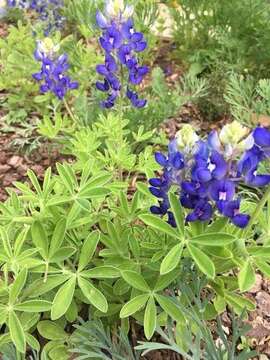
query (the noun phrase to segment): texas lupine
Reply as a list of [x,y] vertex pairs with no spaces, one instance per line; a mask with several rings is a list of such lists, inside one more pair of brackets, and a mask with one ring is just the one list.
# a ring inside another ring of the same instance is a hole
[[71,80],[67,73],[68,68],[69,70],[68,57],[65,53],[59,56],[57,55],[58,47],[53,45],[52,41],[48,37],[43,41],[38,41],[37,48],[34,54],[36,60],[41,62],[41,69],[39,72],[32,74],[33,78],[39,82],[41,82],[40,88],[40,92],[43,93],[51,92],[56,95],[58,99],[62,100],[68,91],[78,88],[78,82]]
[[144,51],[148,45],[142,33],[136,31],[134,27],[134,22],[132,18],[133,11],[133,7],[128,5],[126,7],[123,0],[108,0],[106,4],[104,15],[98,10],[96,17],[97,24],[102,31],[102,34],[99,40],[102,48],[105,52],[105,63],[98,65],[96,69],[99,75],[103,76],[103,81],[98,81],[96,84],[97,89],[103,92],[107,93],[107,98],[100,103],[103,108],[112,108],[122,92],[130,101],[133,106],[140,109],[146,105],[146,100],[140,99],[138,93],[134,90],[134,86],[141,84],[145,76],[149,70],[147,66],[140,65],[137,54]]
[[176,223],[169,204],[168,193],[172,186],[176,186],[181,205],[190,211],[186,218],[186,222],[203,221],[210,221],[216,211],[227,218],[237,227],[244,228],[248,225],[250,216],[240,212],[241,199],[239,195],[239,185],[244,184],[254,187],[264,187],[270,183],[270,174],[260,174],[260,166],[265,160],[270,158],[270,131],[262,127],[258,127],[250,133],[248,129],[236,122],[234,122],[223,127],[219,134],[216,130],[211,132],[206,140],[201,140],[189,125],[185,125],[183,128],[169,144],[167,156],[159,152],[155,154],[156,162],[163,167],[163,175],[159,178],[153,178],[149,180],[151,193],[159,199],[158,204],[151,207],[151,212],[161,216],[167,216],[168,223],[175,227]]
[[7,5],[12,8],[13,7],[17,7],[21,9],[32,9],[38,14],[38,18],[42,21],[43,25],[43,30],[46,37],[48,34],[62,27],[64,19],[61,14],[61,10],[63,5],[63,0],[7,0]]

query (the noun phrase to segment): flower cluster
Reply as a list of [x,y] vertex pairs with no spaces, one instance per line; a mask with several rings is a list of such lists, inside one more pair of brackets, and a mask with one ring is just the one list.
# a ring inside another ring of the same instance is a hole
[[53,31],[58,30],[56,29],[61,29],[63,24],[64,20],[63,16],[61,14],[61,10],[63,6],[63,0],[7,0],[8,7],[17,7],[21,9],[32,9],[38,14],[38,18],[42,21],[44,30],[44,35],[46,36]]
[[270,174],[260,174],[260,165],[266,159],[270,158],[270,131],[262,127],[258,127],[249,134],[247,129],[238,123],[234,122],[222,128],[220,134],[216,131],[211,132],[206,141],[200,140],[190,125],[186,125],[169,144],[167,156],[161,153],[155,153],[156,160],[163,168],[163,174],[161,178],[153,178],[149,180],[151,193],[159,199],[159,204],[151,207],[151,212],[161,216],[167,215],[169,224],[176,226],[173,214],[169,211],[170,207],[168,196],[168,192],[174,184],[178,187],[179,201],[184,208],[191,210],[186,218],[186,222],[201,221],[209,221],[212,217],[215,210],[230,220],[235,225],[241,228],[246,227],[249,221],[249,215],[240,212],[240,197],[236,194],[240,183],[255,187],[262,187],[270,184]]
[[33,78],[41,83],[40,88],[41,93],[45,93],[50,91],[56,95],[61,101],[66,94],[68,90],[78,89],[78,83],[74,81],[71,81],[70,77],[66,73],[69,68],[68,59],[67,55],[65,54],[58,56],[57,53],[58,48],[54,46],[50,39],[46,38],[43,42],[39,41],[37,48],[34,54],[36,60],[40,61],[42,63],[40,71],[36,73],[32,74]]
[[146,48],[147,44],[142,33],[138,32],[134,29],[134,23],[131,17],[133,12],[133,7],[129,6],[124,6],[123,0],[108,0],[105,10],[105,16],[98,10],[96,17],[97,24],[102,30],[102,35],[99,40],[101,46],[105,52],[105,63],[98,65],[96,69],[99,75],[103,76],[103,82],[98,81],[96,84],[97,89],[108,94],[106,100],[101,102],[101,106],[105,108],[110,108],[114,106],[117,99],[120,95],[123,86],[125,70],[127,73],[127,85],[124,90],[126,96],[134,107],[141,108],[146,105],[146,100],[140,99],[136,91],[130,88],[130,86],[142,84],[141,83],[149,70],[147,66],[141,66],[137,57],[137,53],[143,52]]

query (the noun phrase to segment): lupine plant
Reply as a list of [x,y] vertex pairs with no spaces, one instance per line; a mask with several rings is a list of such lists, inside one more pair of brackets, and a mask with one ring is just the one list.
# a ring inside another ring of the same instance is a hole
[[[108,94],[107,99],[100,104],[105,108],[112,108],[115,104],[115,102],[120,95],[121,89],[126,95],[134,107],[141,108],[146,105],[146,100],[139,99],[137,92],[131,89],[130,86],[141,84],[145,76],[148,72],[148,67],[140,65],[137,53],[143,52],[146,48],[147,44],[142,33],[136,31],[134,27],[134,22],[132,18],[133,7],[129,5],[125,6],[123,1],[108,1],[105,10],[105,16],[99,10],[96,15],[97,24],[102,31],[102,35],[99,40],[101,46],[105,53],[105,63],[97,66],[97,72],[105,78],[103,82],[98,81],[96,84],[97,89]],[[127,73],[125,77],[125,69]]]
[[[73,42],[79,32],[60,41],[60,35],[38,40],[35,53],[32,39],[28,49],[34,67],[24,73],[31,86],[38,81],[40,94],[33,85],[36,102],[46,102],[41,113],[45,119],[38,129],[52,140],[63,130],[63,152],[72,155],[73,163],[56,164],[55,170],[48,168],[42,181],[31,169],[26,182],[14,182],[15,189],[8,189],[8,199],[0,204],[0,351],[6,358],[11,354],[18,360],[35,357],[44,360],[103,358],[137,359],[140,353],[135,349],[148,351],[161,348],[177,352],[187,358],[233,359],[240,331],[233,332],[231,343],[218,326],[223,346],[216,345],[207,327],[207,321],[214,320],[225,311],[232,311],[242,319],[257,306],[246,294],[255,284],[257,271],[270,278],[270,177],[269,173],[270,131],[261,125],[250,129],[235,121],[205,135],[197,134],[191,125],[184,125],[168,145],[168,153],[162,151],[169,141],[163,133],[134,122],[134,116],[152,107],[138,94],[137,85],[143,90],[143,82],[150,68],[142,63],[141,56],[148,46],[142,32],[136,31],[135,2],[126,3],[122,0],[109,0],[98,3],[94,27],[99,41],[93,45],[86,32],[75,47]],[[97,115],[91,126],[80,126],[84,121],[77,121],[84,111],[94,112],[94,97],[81,76],[69,72],[69,63],[72,58],[79,73],[92,74],[80,69],[82,59],[90,46],[104,55],[104,63],[100,64],[100,56],[92,66],[98,74],[93,74],[92,84],[105,96],[99,105]],[[13,2],[8,5],[32,7],[42,14],[43,1]],[[155,87],[157,94],[161,83],[167,102],[170,102],[170,86],[157,81]],[[206,93],[206,81],[196,79],[195,94]],[[144,343],[153,339],[156,334],[162,335],[164,343]],[[245,349],[238,358],[247,358],[255,353]],[[179,101],[182,105],[191,98],[191,91],[185,91],[185,101]],[[8,55],[10,46],[2,41],[6,48],[0,52]],[[58,7],[58,0],[47,3]],[[84,107],[77,111],[83,97]],[[71,130],[63,129],[71,121]],[[144,332],[141,338],[137,337],[142,327]],[[177,92],[173,91],[175,108]],[[82,85],[84,94],[77,95]]]
[[77,89],[79,85],[77,81],[71,81],[70,77],[66,73],[69,68],[68,57],[65,53],[59,56],[57,54],[57,47],[54,46],[51,40],[48,38],[43,41],[39,41],[37,44],[37,48],[34,54],[36,60],[41,62],[41,71],[37,73],[32,74],[33,78],[37,81],[42,82],[40,86],[40,92],[44,94],[50,90],[60,101],[64,98],[66,94],[69,90]]
[[63,6],[63,0],[6,0],[6,8],[17,8],[26,10],[29,9],[37,13],[38,17],[42,24],[44,35],[47,36],[51,33],[63,27],[64,18],[61,14],[61,10]]
[[182,206],[192,210],[186,217],[186,222],[203,221],[209,221],[213,216],[215,209],[222,215],[226,217],[236,226],[242,228],[247,227],[249,220],[249,215],[240,213],[240,198],[238,192],[239,184],[256,187],[264,187],[270,183],[270,175],[258,172],[261,163],[270,157],[270,131],[264,128],[258,127],[249,135],[248,129],[235,122],[224,127],[219,134],[215,131],[211,132],[206,141],[201,141],[190,125],[186,125],[169,144],[167,157],[161,153],[155,153],[156,161],[164,168],[162,177],[150,179],[150,190],[153,195],[160,199],[159,206],[151,206],[151,213],[162,215],[168,214],[168,223],[176,228],[176,221],[172,213],[168,211],[170,206],[168,198],[168,193],[171,187],[178,186],[178,196]]

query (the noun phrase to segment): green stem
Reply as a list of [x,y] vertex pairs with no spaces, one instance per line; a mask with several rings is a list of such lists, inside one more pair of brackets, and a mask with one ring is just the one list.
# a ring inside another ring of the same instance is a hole
[[64,97],[63,102],[68,113],[71,118],[74,122],[75,123],[77,123],[77,121],[74,114],[73,113],[65,98]]
[[269,186],[266,191],[264,195],[258,204],[253,214],[252,215],[248,225],[244,231],[243,234],[243,238],[245,238],[257,219],[263,208],[268,200],[270,200],[270,186]]

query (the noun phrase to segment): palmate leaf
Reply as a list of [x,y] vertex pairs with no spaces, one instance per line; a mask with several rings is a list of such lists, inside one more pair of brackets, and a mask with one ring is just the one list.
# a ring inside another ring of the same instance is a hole
[[163,275],[164,275],[170,272],[175,269],[179,262],[180,261],[183,249],[183,244],[177,244],[172,248],[163,260],[161,264],[160,270],[160,274]]
[[189,243],[188,243],[187,247],[190,254],[193,259],[200,270],[210,278],[213,279],[215,278],[215,268],[214,264],[210,258],[202,251]]
[[81,251],[79,261],[78,270],[81,271],[86,267],[92,258],[96,250],[100,237],[100,236],[99,232],[95,231],[91,233],[90,233],[84,242]]
[[230,234],[224,233],[208,233],[204,234],[201,234],[197,236],[191,238],[190,241],[191,244],[195,244],[203,246],[212,246],[216,247],[220,246],[221,247],[226,246],[230,244],[236,240],[236,237]]
[[140,220],[142,220],[145,224],[154,228],[168,235],[179,239],[179,234],[167,223],[158,217],[154,215],[149,214],[139,215]]
[[29,300],[18,304],[14,306],[14,309],[18,311],[33,313],[38,313],[48,311],[51,309],[52,303],[48,301],[44,300]]
[[122,271],[122,276],[126,282],[132,286],[134,288],[144,292],[148,292],[150,291],[150,287],[149,286],[144,279],[142,275],[139,274],[134,271],[130,271],[129,270],[125,271]]
[[172,212],[173,212],[177,227],[183,237],[185,233],[185,218],[180,202],[179,197],[172,193],[170,193],[169,196],[169,201],[171,206]]
[[21,323],[18,317],[14,311],[10,311],[9,314],[8,323],[10,334],[12,341],[17,349],[20,353],[25,353],[26,349],[26,340],[24,331]]
[[64,331],[62,327],[55,322],[47,320],[45,320],[38,323],[37,328],[41,336],[46,339],[51,340],[65,340],[68,336],[68,334]]
[[122,308],[120,312],[120,318],[124,318],[128,317],[132,315],[138,311],[145,306],[145,305],[148,300],[150,295],[148,294],[141,294],[143,295],[139,295],[133,298],[125,304]]
[[173,300],[168,297],[162,296],[164,295],[155,294],[155,297],[157,301],[160,305],[163,310],[175,321],[184,323],[185,321],[185,317],[184,317],[180,308]]
[[51,310],[51,318],[52,320],[56,320],[58,319],[65,314],[69,307],[73,298],[76,284],[76,277],[72,276],[65,284],[60,287],[55,296],[53,302]]
[[27,274],[27,269],[23,269],[17,276],[10,288],[9,297],[9,302],[10,304],[14,304],[17,300],[17,299],[21,292],[26,282]]
[[147,303],[144,316],[144,331],[145,335],[148,340],[151,339],[155,331],[156,327],[157,317],[156,319],[157,311],[154,298],[152,297],[154,296],[150,296]]
[[61,218],[57,223],[54,230],[52,238],[50,242],[49,256],[52,257],[55,253],[61,246],[63,242],[65,235],[67,223],[65,218]]
[[85,279],[80,276],[79,278],[78,276],[78,284],[84,295],[89,301],[89,302],[99,310],[105,314],[108,310],[108,304],[106,299],[104,295],[89,281]]
[[254,269],[251,263],[247,260],[241,268],[241,269],[238,275],[238,279],[239,287],[241,292],[245,292],[251,289],[255,283],[256,282],[256,278]]

